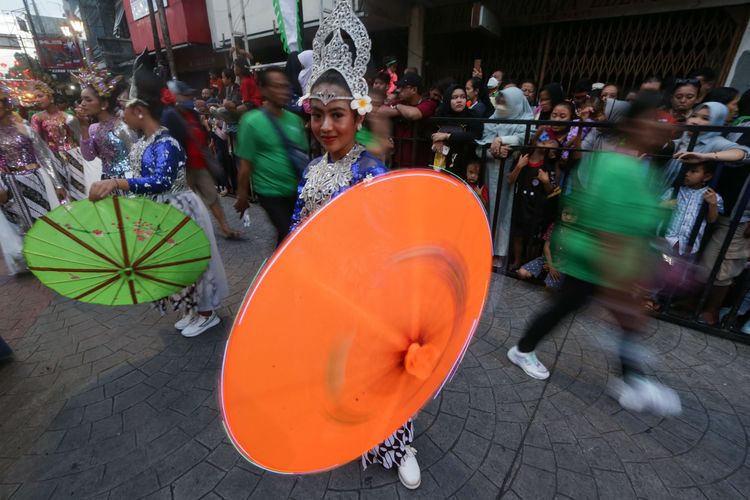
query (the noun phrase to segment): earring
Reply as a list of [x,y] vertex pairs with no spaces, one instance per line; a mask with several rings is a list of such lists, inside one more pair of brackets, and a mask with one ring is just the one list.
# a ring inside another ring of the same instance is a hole
[[143,119],[143,115],[141,114],[139,114],[138,117],[139,119]]
[[101,111],[105,111],[108,109],[106,107],[102,107],[101,110]]
[[359,131],[361,130],[363,126],[362,123],[359,123],[357,126],[357,130]]

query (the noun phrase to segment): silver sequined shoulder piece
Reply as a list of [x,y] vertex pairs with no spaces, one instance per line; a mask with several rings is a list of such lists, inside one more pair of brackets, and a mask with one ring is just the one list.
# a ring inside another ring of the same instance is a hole
[[330,201],[336,193],[351,185],[354,175],[352,167],[359,159],[365,148],[357,144],[345,157],[338,161],[329,164],[327,153],[316,163],[308,167],[305,178],[305,183],[300,195],[303,205],[300,215],[301,221]]

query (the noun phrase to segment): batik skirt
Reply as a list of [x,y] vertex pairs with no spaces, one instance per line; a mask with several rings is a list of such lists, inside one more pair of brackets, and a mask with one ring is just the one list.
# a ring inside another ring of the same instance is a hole
[[384,441],[366,453],[362,455],[362,464],[365,469],[370,464],[380,464],[386,469],[390,469],[393,467],[399,467],[405,459],[407,447],[413,442],[414,434],[413,420],[409,419],[405,424]]
[[10,199],[2,208],[9,222],[16,225],[24,233],[28,231],[36,220],[59,205],[51,179],[42,169],[38,169],[0,174],[0,189],[7,191]]
[[220,307],[223,301],[228,295],[229,289],[224,267],[218,249],[211,219],[205,206],[197,195],[191,191],[186,191],[181,193],[156,195],[151,197],[154,201],[169,204],[194,220],[204,231],[210,243],[211,255],[208,267],[195,284],[172,296],[168,300],[158,301],[157,306],[163,313],[169,303],[174,310],[181,310],[185,313],[192,312],[212,311]]

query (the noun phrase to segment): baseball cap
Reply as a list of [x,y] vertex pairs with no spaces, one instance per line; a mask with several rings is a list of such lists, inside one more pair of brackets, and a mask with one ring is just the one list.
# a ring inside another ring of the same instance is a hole
[[197,91],[184,82],[177,80],[171,80],[166,83],[168,88],[173,95],[188,96],[192,96],[198,93]]
[[414,73],[405,73],[395,84],[397,87],[412,86],[419,88],[421,88],[423,84],[423,80],[418,74]]

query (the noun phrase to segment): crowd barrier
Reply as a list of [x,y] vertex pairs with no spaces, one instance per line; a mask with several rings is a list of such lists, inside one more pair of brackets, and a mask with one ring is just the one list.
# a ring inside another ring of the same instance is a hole
[[[750,175],[745,182],[738,200],[731,214],[723,214],[730,218],[729,230],[718,255],[710,270],[706,284],[691,294],[695,305],[688,312],[675,310],[671,295],[665,308],[654,316],[667,321],[699,330],[714,335],[750,344],[750,334],[741,333],[742,322],[738,322],[740,309],[744,297],[750,290],[750,271],[746,265],[745,271],[733,282],[728,314],[724,315],[718,325],[709,325],[699,321],[713,284],[726,257],[733,236],[738,228],[745,209],[750,201]],[[582,125],[580,121],[563,122],[559,121],[446,118],[433,118],[415,128],[413,137],[406,139],[393,139],[396,151],[407,142],[412,142],[412,166],[425,167],[429,165],[419,165],[417,159],[419,147],[428,147],[431,142],[430,136],[442,125],[464,124],[474,120],[485,124],[492,123],[522,125],[525,129],[523,146],[515,147],[507,159],[500,159],[500,173],[504,171],[506,162],[528,145],[538,127],[554,125],[576,127]],[[687,151],[693,151],[701,134],[706,132],[735,133],[750,133],[750,127],[706,126],[682,126],[676,126],[675,137],[685,131],[693,131]],[[494,239],[498,223],[503,183],[508,181],[500,174],[495,188],[494,213],[488,214]],[[710,185],[715,188],[726,168],[750,168],[750,162],[742,162],[718,164]],[[704,204],[691,234],[690,247],[695,242],[707,213],[707,208]],[[613,128],[615,124],[608,122],[584,122],[585,128]],[[476,146],[483,166],[487,163],[489,145]],[[711,225],[709,225],[702,239],[702,247],[695,259],[699,261],[704,248],[711,236]],[[516,273],[508,271],[508,257],[502,268],[494,268],[495,272],[516,277]],[[563,148],[572,153],[589,151],[579,148]],[[509,247],[514,239],[511,228]],[[510,247],[505,256],[510,256]],[[566,178],[571,178],[570,172]]]

